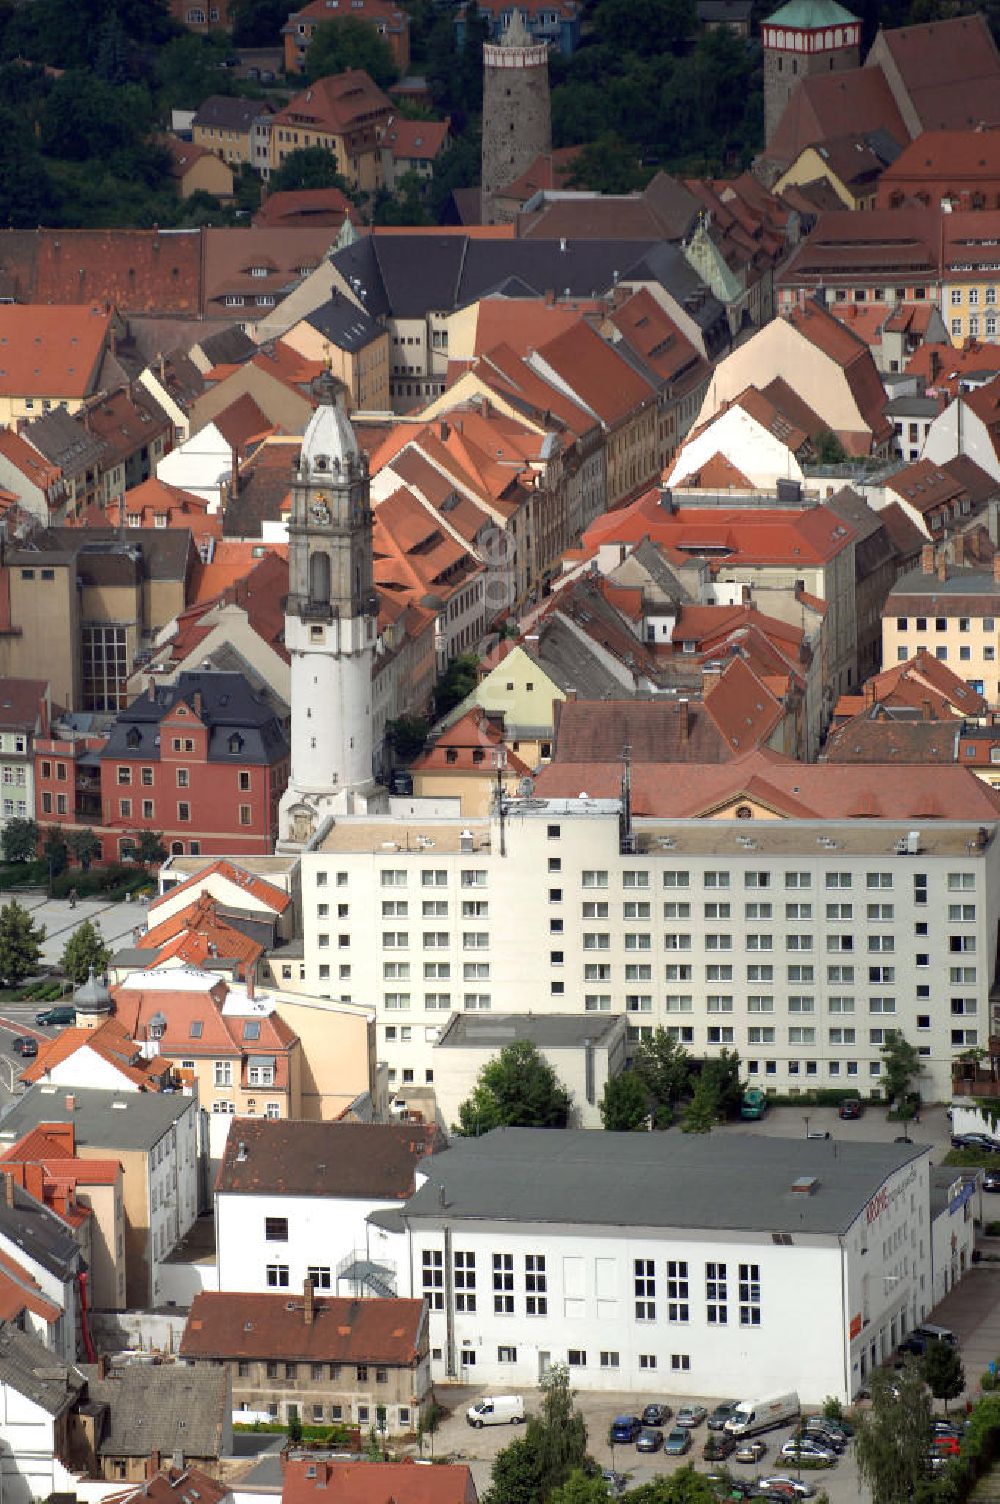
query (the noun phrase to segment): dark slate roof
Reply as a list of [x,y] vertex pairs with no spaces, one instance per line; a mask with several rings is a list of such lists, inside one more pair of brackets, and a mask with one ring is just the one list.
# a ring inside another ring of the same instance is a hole
[[191,1109],[191,1099],[180,1093],[130,1092],[107,1089],[74,1087],[72,1091],[73,1108],[66,1108],[66,1089],[35,1086],[15,1101],[0,1119],[0,1149],[6,1148],[31,1129],[44,1122],[73,1123],[76,1141],[79,1146],[106,1149],[149,1151]]
[[437,1044],[436,1049],[456,1048],[483,1049],[495,1053],[514,1041],[529,1040],[541,1049],[582,1049],[585,1045],[605,1042],[621,1028],[621,1015],[567,1014],[469,1014],[455,1013]]
[[[137,698],[117,719],[101,755],[103,759],[141,758],[156,761],[160,755],[160,722],[181,699],[194,708],[195,695],[201,695],[200,718],[209,727],[208,761],[268,765],[286,759],[289,753],[288,739],[266,698],[253,690],[241,674],[208,671],[204,672],[183,672],[175,683],[156,685]],[[230,744],[234,736],[240,740],[235,751]]]
[[199,341],[199,346],[206,359],[214,365],[227,364],[242,364],[258,352],[258,347],[239,325],[232,325],[208,336]]
[[233,96],[210,96],[201,103],[193,118],[193,125],[201,127],[220,127],[241,131],[249,130],[255,118],[269,112],[269,108],[263,101]]
[[729,341],[729,326],[725,307],[708,289],[690,266],[676,245],[660,242],[643,251],[621,274],[621,280],[629,282],[656,281],[678,302],[703,333],[709,354],[714,354]]
[[128,1364],[100,1380],[96,1366],[80,1365],[88,1381],[89,1400],[109,1406],[107,1422],[97,1449],[100,1455],[112,1457],[147,1457],[154,1451],[170,1457],[175,1451],[194,1458],[218,1458],[223,1450],[229,1404],[229,1377],[227,1368],[204,1365],[193,1366],[179,1363],[152,1366]]
[[559,616],[554,616],[545,623],[533,655],[542,667],[564,692],[575,691],[580,700],[619,699],[625,694],[621,681],[606,668],[599,655],[599,649],[575,631]]
[[62,1282],[70,1280],[81,1266],[80,1251],[70,1228],[55,1212],[15,1185],[13,1207],[0,1197],[0,1237]]
[[32,543],[42,550],[76,555],[79,572],[96,583],[111,583],[122,577],[134,575],[152,580],[185,582],[193,555],[193,545],[190,530],[185,528],[151,528],[129,529],[124,543],[118,529],[95,527],[55,527],[33,534]]
[[366,313],[361,311],[342,294],[337,293],[327,302],[311,312],[307,317],[310,325],[340,350],[355,351],[363,348],[380,337],[383,329]]
[[104,441],[93,436],[64,409],[58,407],[26,424],[20,431],[23,438],[50,462],[60,466],[68,476],[72,476],[98,464],[106,449]]
[[705,330],[726,319],[725,311],[689,266],[678,249],[646,240],[558,239],[471,239],[461,235],[417,236],[366,236],[334,254],[331,259],[373,317],[422,317],[428,310],[449,311],[466,306],[498,288],[516,287],[519,295],[554,293],[586,298],[609,289],[617,280],[659,280]]
[[246,1118],[235,1124],[226,1144],[216,1183],[217,1193],[244,1194],[337,1196],[401,1202],[413,1193],[415,1168],[442,1144],[435,1125],[411,1124],[406,1125]]
[[10,1387],[53,1416],[59,1416],[74,1404],[84,1387],[84,1378],[75,1367],[60,1362],[49,1348],[36,1337],[22,1331],[8,1320],[0,1324],[0,1385]]
[[[465,1219],[542,1224],[683,1228],[836,1235],[850,1228],[890,1175],[927,1155],[930,1146],[841,1139],[821,1141],[746,1133],[727,1133],[724,1143],[712,1135],[686,1135],[680,1132],[628,1135],[584,1131],[507,1128],[453,1141],[447,1153],[424,1163],[427,1180],[402,1210],[411,1225],[446,1218],[453,1225]],[[805,1177],[816,1181],[811,1191],[792,1189]]]

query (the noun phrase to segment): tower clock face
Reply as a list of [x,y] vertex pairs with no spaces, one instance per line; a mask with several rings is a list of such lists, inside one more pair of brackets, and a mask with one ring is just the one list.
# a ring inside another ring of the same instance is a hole
[[310,517],[313,522],[320,525],[324,525],[329,524],[331,516],[329,505],[322,497],[312,502],[310,506]]

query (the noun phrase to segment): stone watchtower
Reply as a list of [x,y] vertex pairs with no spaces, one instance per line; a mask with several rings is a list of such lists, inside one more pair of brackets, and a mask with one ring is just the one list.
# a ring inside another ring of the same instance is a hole
[[498,215],[494,201],[496,195],[541,156],[551,152],[550,102],[546,43],[533,41],[526,29],[520,13],[516,8],[499,42],[484,43],[484,83],[482,129],[482,221],[489,224],[510,216]]
[[[770,143],[794,90],[803,79],[814,75],[857,68],[860,64],[860,21],[835,0],[790,0],[761,24],[764,56],[765,133],[766,144]],[[844,130],[850,130],[850,121],[844,121]]]

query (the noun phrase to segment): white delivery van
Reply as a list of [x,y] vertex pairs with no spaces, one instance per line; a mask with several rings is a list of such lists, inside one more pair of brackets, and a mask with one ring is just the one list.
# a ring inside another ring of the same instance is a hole
[[796,1418],[800,1411],[799,1397],[795,1391],[772,1394],[761,1398],[740,1401],[732,1415],[725,1423],[725,1430],[736,1437],[743,1438],[776,1428]]
[[469,1425],[478,1428],[488,1425],[509,1424],[516,1425],[524,1422],[525,1417],[523,1396],[485,1396],[476,1401],[467,1411],[466,1419]]

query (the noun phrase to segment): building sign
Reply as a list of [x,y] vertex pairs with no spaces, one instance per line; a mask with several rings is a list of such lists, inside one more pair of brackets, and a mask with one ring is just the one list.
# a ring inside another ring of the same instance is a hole
[[862,1329],[862,1315],[859,1313],[852,1317],[850,1324],[849,1334],[852,1341],[859,1335]]
[[870,1226],[880,1219],[883,1213],[892,1209],[896,1202],[910,1190],[917,1180],[917,1169],[914,1165],[903,1180],[892,1186],[883,1186],[871,1199],[865,1209],[866,1224]]
[[975,1190],[975,1182],[970,1181],[963,1183],[962,1191],[950,1201],[948,1209],[950,1215],[954,1215],[962,1209],[972,1198]]

